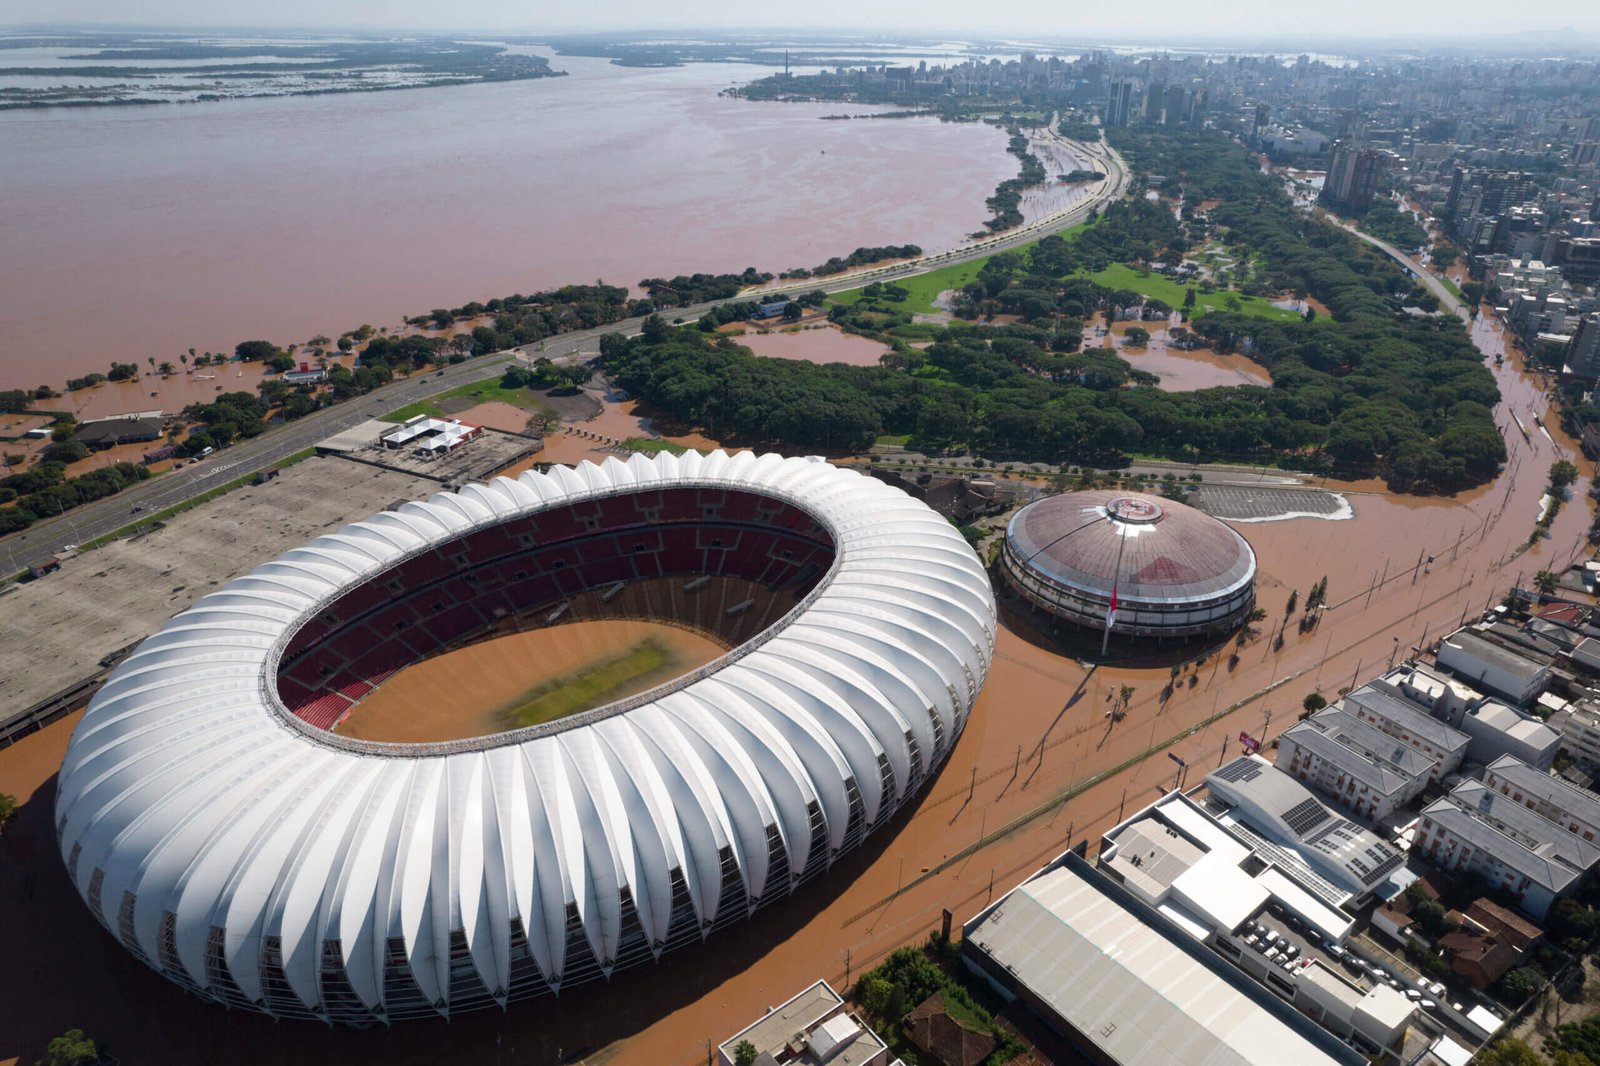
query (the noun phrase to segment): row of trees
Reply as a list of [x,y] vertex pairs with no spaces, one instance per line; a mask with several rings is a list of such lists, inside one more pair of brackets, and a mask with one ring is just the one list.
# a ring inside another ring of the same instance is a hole
[[86,503],[109,496],[150,476],[148,470],[140,464],[119,463],[75,477],[66,477],[64,464],[57,462],[42,462],[26,472],[0,478],[0,502],[14,505],[0,508],[0,535],[24,530],[41,518],[53,517]]
[[662,308],[683,307],[715,300],[725,300],[736,296],[745,287],[760,285],[773,280],[774,275],[758,271],[753,267],[747,267],[741,274],[708,274],[678,275],[670,279],[648,278],[641,280],[639,285],[657,306]]
[[784,279],[802,279],[812,277],[823,277],[838,274],[854,268],[888,260],[917,258],[922,255],[922,248],[914,243],[896,246],[865,246],[857,248],[846,256],[835,256],[813,268],[797,268],[785,271],[778,276]]
[[1036,156],[1031,153],[1026,136],[1014,125],[1007,130],[1010,134],[1007,151],[1019,158],[1020,166],[1018,177],[1004,180],[997,185],[995,193],[985,201],[994,216],[984,223],[990,232],[999,232],[1017,227],[1025,221],[1020,209],[1021,192],[1027,188],[1042,183],[1046,177],[1046,171]]

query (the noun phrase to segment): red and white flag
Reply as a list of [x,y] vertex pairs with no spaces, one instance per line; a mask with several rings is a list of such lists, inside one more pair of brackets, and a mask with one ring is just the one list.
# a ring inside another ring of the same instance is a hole
[[1114,584],[1108,609],[1105,623],[1108,630],[1114,625],[1118,602],[1117,591],[1115,584]]

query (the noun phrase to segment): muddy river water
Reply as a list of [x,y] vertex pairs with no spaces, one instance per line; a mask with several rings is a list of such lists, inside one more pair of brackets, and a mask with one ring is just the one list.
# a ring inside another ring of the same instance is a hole
[[0,259],[0,387],[28,387],[106,368],[110,361],[174,360],[189,347],[220,352],[255,336],[282,344],[474,300],[597,279],[627,286],[654,274],[811,266],[861,245],[916,243],[931,251],[955,246],[989,216],[983,200],[1017,168],[997,127],[922,119],[818,121],[838,105],[756,103],[717,94],[770,71],[732,63],[629,70],[595,58],[557,57],[568,77],[427,90],[235,101],[218,105],[22,110],[0,114],[0,225],[7,251]]

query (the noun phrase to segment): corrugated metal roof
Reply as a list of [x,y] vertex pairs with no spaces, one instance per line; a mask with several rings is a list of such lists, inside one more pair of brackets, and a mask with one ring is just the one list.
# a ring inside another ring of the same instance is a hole
[[1271,993],[1233,971],[1206,949],[1170,937],[1089,877],[1063,865],[1043,872],[1011,892],[966,936],[1058,1015],[1120,1066],[1297,1066],[1364,1061],[1353,1049],[1343,1048],[1289,1008],[1274,1003]]

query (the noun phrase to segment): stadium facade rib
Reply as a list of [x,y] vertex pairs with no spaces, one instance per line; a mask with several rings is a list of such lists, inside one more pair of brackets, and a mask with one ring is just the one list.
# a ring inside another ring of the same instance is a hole
[[[994,652],[995,604],[985,570],[950,523],[894,487],[817,460],[719,452],[587,463],[444,492],[320,537],[206,596],[138,647],[108,678],[75,731],[59,778],[56,829],[70,877],[96,917],[138,958],[195,994],[235,1007],[355,1024],[452,1013],[563,990],[695,942],[791,892],[885,823],[945,760],[970,715]],[[786,593],[784,612],[711,664],[641,695],[544,725],[428,746],[362,742],[328,731],[328,715],[401,666],[512,610],[551,622],[575,603],[597,604],[635,583],[686,600],[699,575],[733,575]]]

